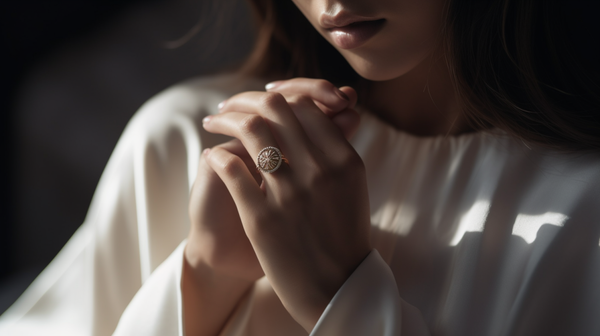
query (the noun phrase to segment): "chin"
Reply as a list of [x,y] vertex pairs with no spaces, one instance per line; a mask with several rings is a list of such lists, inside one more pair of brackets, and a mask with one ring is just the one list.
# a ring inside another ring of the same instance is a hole
[[403,75],[409,71],[388,71],[388,69],[384,69],[370,66],[366,67],[361,66],[357,66],[351,65],[354,69],[361,77],[371,81],[385,81],[394,79],[399,77]]
[[362,77],[368,80],[373,81],[385,81],[394,79],[399,77],[409,72],[413,68],[410,66],[398,66],[398,64],[392,67],[380,63],[374,62],[370,62],[361,58],[360,60],[349,61],[350,64],[355,71]]
[[[404,57],[395,55],[386,57],[381,57],[381,55],[362,55],[345,51],[347,52],[341,52],[353,69],[362,77],[368,80],[375,81],[385,81],[394,79],[402,76],[418,66],[426,57],[427,53],[422,54],[417,57]],[[391,53],[387,55],[394,55]]]

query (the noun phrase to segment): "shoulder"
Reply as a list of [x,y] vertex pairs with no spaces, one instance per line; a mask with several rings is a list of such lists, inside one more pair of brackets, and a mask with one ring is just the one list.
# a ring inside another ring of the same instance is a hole
[[527,145],[506,133],[496,129],[453,136],[419,137],[396,130],[369,113],[361,113],[361,127],[351,141],[363,159],[367,171],[372,209],[385,208],[388,203],[387,195],[404,193],[418,204],[446,204],[451,194],[453,204],[463,206],[462,212],[478,211],[478,204],[493,205],[525,214],[538,214],[545,220],[544,214],[560,213],[570,217],[577,214],[600,223],[600,153],[594,152],[563,153],[550,149]]
[[[218,113],[218,103],[233,95],[243,91],[264,89],[264,83],[258,80],[229,74],[196,78],[177,84],[157,94],[141,106],[127,124],[111,157],[111,161],[118,162],[128,162],[132,159],[142,165],[148,155],[160,158],[161,162],[171,160],[173,155],[179,155],[186,152],[188,162],[196,162],[201,148],[210,147],[227,140],[224,136],[206,133],[202,127],[202,120],[206,115]],[[196,172],[191,166],[190,171]]]
[[143,104],[130,121],[128,128],[142,128],[148,130],[158,127],[162,128],[166,122],[183,117],[197,123],[207,115],[217,113],[217,104],[231,96],[244,91],[263,90],[265,84],[262,80],[244,77],[234,74],[220,75],[201,77],[191,79],[175,85],[159,93]]

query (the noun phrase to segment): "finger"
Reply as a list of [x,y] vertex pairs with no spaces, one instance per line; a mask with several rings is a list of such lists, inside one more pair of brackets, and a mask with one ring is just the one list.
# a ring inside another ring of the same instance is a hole
[[241,158],[221,147],[215,147],[206,153],[206,161],[211,168],[216,172],[227,188],[231,195],[239,211],[247,211],[253,209],[261,209],[264,205],[265,196],[259,186]]
[[[250,92],[245,92],[234,96],[226,101],[219,114],[212,116],[216,119],[228,112],[242,112],[262,116],[276,141],[268,145],[279,147],[291,162],[295,158],[305,157],[311,153],[313,146],[300,123],[285,98],[280,93]],[[255,124],[241,124],[243,133],[253,132],[252,127]],[[265,125],[258,120],[253,120],[260,129]],[[221,133],[221,131],[205,128],[209,132]],[[250,151],[243,139],[240,139],[251,154],[255,154]],[[234,136],[232,133],[227,135]]]
[[[246,150],[241,142],[237,139],[233,139],[214,147],[222,148],[241,158],[253,176],[258,177],[256,180],[260,185],[261,178],[257,171],[256,173],[255,165],[252,158]],[[203,176],[206,174],[216,174],[206,161],[206,155],[210,152],[211,148],[206,148],[202,153],[198,167],[198,176]]]
[[[296,114],[298,119],[306,131],[312,143],[324,153],[332,157],[345,156],[345,152],[349,150],[350,145],[345,137],[344,131],[327,116],[314,108],[315,104],[308,96],[294,96],[288,98],[288,102]],[[338,117],[342,127],[349,127],[348,133],[352,132],[355,127],[351,122],[353,122],[352,117]],[[343,115],[357,113],[351,110],[344,110]]]
[[356,106],[357,100],[357,94],[355,90],[348,86],[339,88],[339,90],[346,94],[349,100],[348,106],[345,109],[337,110],[330,108],[315,99],[316,104],[327,116],[332,117],[336,115],[342,111],[346,109],[352,109]]
[[345,87],[340,87],[339,90],[343,92],[349,97],[350,101],[349,108],[354,109],[356,106],[358,98],[358,95],[355,89],[349,86],[343,86]]
[[[297,78],[288,80],[275,82],[267,84],[266,89],[270,92],[277,92],[286,95],[307,95],[313,99],[321,110],[328,115],[333,115],[347,108],[352,108],[350,95],[336,87],[328,81],[321,79]],[[355,92],[351,92],[346,89],[351,95],[356,96]]]
[[[334,114],[329,114],[328,116],[332,121],[333,119],[335,124],[339,127],[341,127],[342,133],[350,135],[354,133],[354,128],[347,128],[350,126],[354,127],[355,126],[347,122],[343,122],[338,125],[335,120],[345,120],[348,118],[336,118],[340,113],[350,109],[345,109],[341,112],[337,112]],[[323,111],[327,108],[318,102],[313,100],[313,103],[317,106],[319,110]],[[291,94],[283,94],[287,101],[289,102],[293,97],[297,97],[297,95]],[[304,129],[307,134],[309,133],[310,129],[306,124],[301,122]],[[310,136],[309,137],[315,144],[315,140]],[[296,117],[299,117],[295,110]],[[306,97],[312,100],[313,99],[307,96]],[[349,139],[349,137],[346,138]]]
[[269,146],[273,146],[277,147],[278,143],[273,135],[271,130],[266,120],[261,116],[257,114],[238,112],[227,112],[207,117],[203,121],[203,125],[206,130],[210,132],[224,134],[239,139],[252,158],[256,157],[262,149]]
[[[221,187],[215,187],[215,185],[223,185],[223,183],[216,173],[207,162],[206,158],[211,149],[206,148],[202,153],[198,167],[198,173],[191,190],[190,193],[191,204],[199,204],[202,197],[206,197],[203,193],[207,190],[212,190],[213,194],[217,190],[222,190]],[[262,183],[262,178],[258,171],[255,169],[255,165],[252,159],[238,139],[234,139],[217,146],[226,150],[239,157],[245,164],[249,171],[253,176],[258,185]],[[217,195],[211,194],[207,197],[220,197]],[[190,211],[198,209],[195,207],[190,207]],[[192,218],[197,216],[193,215]]]
[[[347,108],[333,115],[328,116],[333,123],[341,130],[344,135],[344,137],[348,140],[354,135],[358,128],[360,121],[360,116],[354,109]],[[302,125],[307,134],[311,133],[310,131],[312,124],[306,122],[301,120]],[[295,99],[296,95],[284,95],[285,99],[289,101]],[[314,101],[314,104],[320,108],[318,109],[324,110],[318,102]],[[296,117],[300,120],[301,116],[295,110]],[[313,143],[316,143],[314,137],[309,136]]]
[[261,184],[262,178],[260,174],[256,168],[256,164],[255,164],[253,159],[247,151],[241,141],[237,139],[234,139],[217,146],[215,147],[220,147],[241,158],[246,165],[249,171],[253,176],[259,185]]
[[[241,157],[242,159],[249,155],[249,160],[244,160],[249,170],[255,179],[264,189],[270,195],[278,195],[277,185],[285,188],[290,172],[290,166],[285,162],[289,162],[288,158],[284,156],[284,162],[280,162],[278,168],[276,168],[276,177],[271,177],[271,174],[263,174],[257,169],[258,157],[259,153],[265,148],[271,146],[277,147],[277,142],[274,138],[269,127],[264,119],[260,115],[240,112],[227,112],[216,115],[204,120],[204,128],[210,131],[228,135],[237,138],[242,145],[244,149],[234,148],[234,151],[248,153]],[[260,183],[264,181],[279,181],[276,185],[264,184]]]
[[[357,93],[352,87],[346,86],[337,89],[334,85],[329,82],[324,80],[304,78],[295,78],[290,80],[277,81],[267,84],[267,89],[274,92],[282,93],[287,100],[290,96],[303,95],[309,96],[322,111],[326,112],[334,122],[342,131],[347,139],[354,135],[358,127],[360,119],[359,115],[353,110],[357,102]],[[345,96],[342,98],[335,90],[341,91]],[[329,106],[324,105],[323,102],[329,101]],[[338,109],[346,105],[349,105],[346,108]],[[306,124],[302,126],[307,130]]]

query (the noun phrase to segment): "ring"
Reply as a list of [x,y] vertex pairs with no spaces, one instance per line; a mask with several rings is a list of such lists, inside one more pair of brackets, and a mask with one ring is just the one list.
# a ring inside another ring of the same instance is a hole
[[257,159],[257,169],[264,173],[272,173],[279,169],[279,168],[284,160],[287,164],[287,160],[278,148],[271,146],[263,148],[258,154]]

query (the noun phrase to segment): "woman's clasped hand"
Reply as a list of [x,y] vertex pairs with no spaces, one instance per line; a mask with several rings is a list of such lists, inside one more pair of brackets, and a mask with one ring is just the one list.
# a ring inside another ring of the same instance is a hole
[[[199,176],[193,189],[190,206],[193,229],[199,235],[192,235],[188,245],[197,244],[203,248],[187,247],[187,258],[203,259],[213,270],[247,281],[253,281],[265,274],[284,306],[295,320],[310,332],[337,291],[371,250],[369,239],[370,221],[369,202],[364,164],[348,140],[358,127],[359,115],[353,109],[356,102],[356,92],[350,87],[337,88],[327,81],[301,78],[267,84],[267,92],[245,92],[232,97],[220,105],[220,113],[204,119],[203,126],[209,132],[232,136],[235,140],[203,151]],[[278,147],[287,161],[272,173],[259,173],[256,168],[256,157],[267,146]]]

